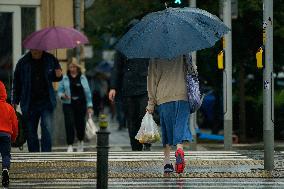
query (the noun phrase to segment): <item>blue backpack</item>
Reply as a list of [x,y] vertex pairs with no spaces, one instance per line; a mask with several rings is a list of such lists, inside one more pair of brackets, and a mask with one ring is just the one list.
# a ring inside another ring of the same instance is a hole
[[183,55],[183,59],[185,67],[186,74],[185,77],[186,81],[187,89],[188,100],[190,105],[190,113],[194,113],[195,112],[201,107],[203,98],[200,92],[199,87],[198,73],[197,70],[192,63],[192,57],[189,55]]

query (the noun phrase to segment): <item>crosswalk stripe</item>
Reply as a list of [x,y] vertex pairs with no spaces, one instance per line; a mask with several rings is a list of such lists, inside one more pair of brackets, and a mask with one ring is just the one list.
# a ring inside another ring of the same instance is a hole
[[[12,162],[30,162],[53,161],[96,161],[97,157],[97,153],[95,152],[74,153],[60,152],[54,153],[12,153]],[[253,160],[252,158],[248,157],[237,152],[231,151],[227,152],[217,151],[195,151],[193,152],[185,152],[185,156],[187,160],[207,160],[211,161],[220,160],[229,161],[233,160],[248,161]],[[119,152],[109,152],[109,161],[162,161],[164,156],[162,152],[125,152],[121,151]],[[174,151],[171,154],[172,159],[174,159]]]
[[[78,152],[69,153],[65,152],[57,153],[51,152],[53,153],[12,153],[13,156],[18,157],[16,156],[23,157],[27,156],[30,157],[35,157],[39,156],[42,157],[46,156],[51,157],[56,156],[75,156],[73,157],[80,156],[84,156],[88,157],[92,156],[96,156],[97,154],[96,152],[88,153],[90,152],[76,153]],[[126,152],[122,151],[120,152],[109,152],[109,155],[117,156],[118,155],[137,156],[152,156],[163,155],[163,152],[139,152],[141,153],[133,152]],[[243,156],[239,153],[226,153],[206,152],[201,153],[197,152],[185,152],[185,155],[196,156],[239,156]],[[171,152],[171,155],[174,155],[174,152]]]
[[[10,162],[35,162],[58,161],[77,161],[79,160],[61,159],[44,159],[46,160],[39,159],[35,159],[33,160],[29,160],[25,161],[21,160],[13,160]],[[109,161],[118,162],[123,161],[128,162],[132,162],[139,161],[137,162],[144,161],[163,161],[163,159],[109,159]],[[204,158],[202,159],[198,159],[196,160],[213,161],[220,161],[220,159],[217,159]],[[81,161],[85,161],[88,162],[92,161],[96,162],[96,159],[90,159],[84,160],[80,159]],[[237,159],[221,159],[223,161],[234,161]],[[249,159],[241,159],[238,161],[247,161],[251,159]],[[172,157],[171,161],[175,160]]]
[[[253,156],[254,152],[250,153],[239,151],[195,151],[185,152],[186,160],[188,166],[185,172],[181,178],[165,178],[163,174],[163,158],[164,156],[162,151],[141,152],[121,151],[117,152],[109,151],[109,188],[137,188],[179,188],[179,186],[186,188],[219,188],[223,189],[232,188],[284,188],[284,178],[280,175],[270,175],[262,170],[263,164],[263,160],[259,160],[260,152],[254,154],[259,156]],[[61,152],[54,152],[52,153],[12,153],[12,163],[11,176],[12,180],[11,184],[11,188],[82,188],[96,188],[96,174],[95,170],[96,166],[97,156],[96,152],[73,153]],[[277,159],[284,159],[284,152],[276,155]],[[171,154],[171,160],[175,160],[174,151]],[[231,177],[231,179],[223,179],[226,177]],[[233,178],[243,178],[239,180]],[[281,168],[279,164],[277,168]],[[177,177],[174,173],[173,177]]]
[[[86,157],[82,156],[73,157],[61,156],[40,156],[36,157],[32,156],[24,156],[26,157],[18,156],[13,156],[13,157],[18,159],[35,158],[41,159],[48,158],[62,158],[81,159],[85,159],[97,157],[97,156],[93,155],[95,156]],[[126,159],[147,158],[160,158],[164,157],[163,155],[149,156],[144,155],[136,156],[131,156],[119,155],[115,156],[113,155],[109,155],[109,157],[114,158]],[[209,157],[214,159],[217,158],[221,159],[224,158],[233,158],[238,159],[247,158],[247,156],[224,156],[226,155],[221,156],[217,156],[211,155],[207,156],[199,156],[185,155],[186,157],[193,158],[198,158]]]
[[[213,154],[240,154],[239,152],[233,151],[185,151],[185,153],[198,154]],[[162,151],[109,151],[110,154],[119,154],[123,153],[134,154],[161,154],[164,152]],[[71,153],[67,152],[38,152],[34,153],[24,152],[15,152],[12,154],[31,154],[35,155],[42,154],[55,154],[53,155],[60,154],[80,154],[76,152]],[[87,154],[85,155],[91,154],[95,154],[98,152],[82,152],[82,154]],[[171,153],[174,153],[172,150]]]
[[[185,187],[196,188],[238,188],[242,187],[249,188],[279,188],[284,186],[284,180],[274,180],[268,181],[265,179],[257,179],[249,181],[245,180],[227,179],[220,180],[220,179],[207,180],[203,179],[187,178],[178,178],[176,179],[172,179],[168,180],[162,179],[152,181],[150,180],[134,180],[136,179],[130,180],[131,179],[125,180],[109,179],[108,184],[109,188],[159,188],[172,187],[181,188]],[[82,187],[86,186],[90,186],[95,187],[96,185],[96,179],[79,179],[75,180],[55,179],[52,183],[53,187],[60,188],[63,186],[68,186],[68,188],[78,188],[78,186]],[[23,182],[25,180],[15,180],[12,184],[14,187],[19,186],[31,187],[35,188],[44,186],[44,188],[49,188],[51,184],[50,181],[35,181],[31,183]]]

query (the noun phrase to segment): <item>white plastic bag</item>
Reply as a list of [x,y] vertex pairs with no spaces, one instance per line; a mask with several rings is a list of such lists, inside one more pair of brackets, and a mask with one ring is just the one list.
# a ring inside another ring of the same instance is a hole
[[142,120],[141,126],[136,136],[135,135],[135,139],[139,140],[139,142],[143,144],[144,143],[154,143],[160,141],[161,138],[160,137],[159,131],[157,125],[153,119],[153,115],[147,112],[146,113]]
[[92,116],[90,113],[86,122],[86,124],[85,133],[88,140],[90,140],[96,136],[97,128],[92,118]]

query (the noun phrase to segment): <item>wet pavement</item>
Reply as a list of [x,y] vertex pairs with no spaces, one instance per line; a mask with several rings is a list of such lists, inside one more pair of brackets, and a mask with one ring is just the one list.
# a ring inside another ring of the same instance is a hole
[[[109,130],[111,131],[110,140],[109,165],[109,188],[171,188],[241,188],[284,188],[284,148],[282,143],[276,143],[275,163],[275,167],[274,171],[270,172],[263,170],[263,144],[260,143],[256,145],[248,144],[242,144],[234,145],[234,151],[223,151],[223,144],[199,144],[196,151],[191,151],[189,146],[185,146],[186,164],[186,168],[184,174],[177,174],[173,173],[169,175],[163,175],[163,155],[161,144],[157,143],[153,145],[151,152],[131,152],[127,130],[118,131],[116,123],[110,121]],[[10,170],[11,183],[10,188],[96,188],[96,147],[95,140],[86,143],[86,148],[84,153],[66,153],[66,146],[57,146],[53,148],[54,153],[27,153],[26,146],[23,152],[13,148],[13,156],[11,171]],[[174,154],[172,153],[171,159],[174,163]]]
[[[126,179],[109,179],[109,183],[108,185],[110,189],[121,188],[141,188],[153,189],[157,188],[162,189],[177,189],[194,188],[225,189],[231,188],[236,189],[250,188],[251,189],[284,189],[284,179],[266,179],[236,178],[233,179],[229,178],[154,178],[150,180],[148,179],[135,179],[130,178]],[[20,180],[14,181],[12,188],[35,188],[39,189],[44,188],[68,188],[72,189],[83,188],[96,188],[96,181],[93,179],[56,179],[52,180],[36,180],[32,182],[29,180]]]
[[[168,175],[163,175],[163,152],[159,151],[153,152],[139,152],[117,151],[111,151],[109,154],[109,188],[207,188],[280,188],[284,188],[284,152],[280,151],[275,154],[275,170],[271,172],[263,171],[263,160],[261,151],[233,151],[229,152],[223,151],[188,151],[185,153],[186,159],[186,168],[184,173],[180,174],[173,173]],[[53,153],[13,153],[13,160],[10,174],[11,180],[11,188],[96,188],[96,152],[75,153],[55,152]]]

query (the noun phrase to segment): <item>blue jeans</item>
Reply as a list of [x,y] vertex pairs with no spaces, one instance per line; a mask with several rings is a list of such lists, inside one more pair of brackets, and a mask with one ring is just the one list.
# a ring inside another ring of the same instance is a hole
[[174,101],[165,103],[158,106],[159,113],[160,117],[160,122],[162,134],[162,141],[164,147],[166,144],[173,145],[181,144],[185,141],[192,141],[192,136],[189,127],[189,118],[190,112],[189,103],[186,101],[178,100],[180,101]]
[[40,152],[40,148],[39,144],[38,133],[37,135],[39,121],[41,118],[41,152],[51,152],[52,146],[52,128],[53,110],[49,105],[46,105],[42,106],[32,106],[26,116],[26,120],[28,132],[27,143],[29,152]]
[[9,169],[10,167],[11,153],[10,155],[11,149],[11,138],[9,134],[0,132],[0,150],[2,158],[2,169]]

